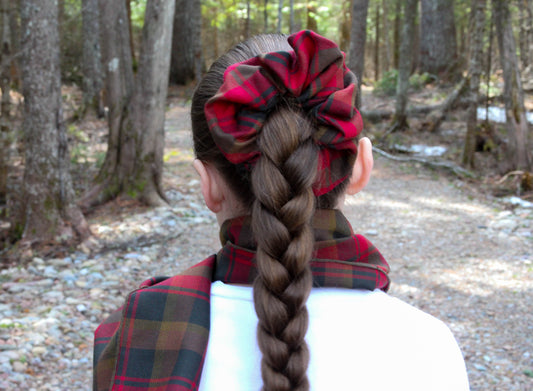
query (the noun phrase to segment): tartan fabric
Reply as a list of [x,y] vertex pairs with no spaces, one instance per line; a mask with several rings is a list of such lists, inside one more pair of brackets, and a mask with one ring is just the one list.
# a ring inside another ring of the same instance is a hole
[[355,154],[357,149],[356,138],[363,128],[362,118],[355,106],[357,80],[355,76],[345,65],[344,54],[335,43],[309,30],[289,35],[288,41],[293,50],[267,53],[228,67],[224,75],[224,81],[218,92],[206,103],[205,113],[209,127],[216,144],[229,161],[235,164],[253,165],[259,156],[255,140],[270,112],[283,97],[295,98],[304,111],[319,124],[314,137],[315,141],[320,147],[318,162],[318,178],[314,188],[315,196],[327,193],[346,178],[332,178],[328,168],[335,164],[348,153]]
[[[128,296],[123,307],[108,318],[95,332],[93,390],[98,391],[108,390],[123,391],[155,390],[178,391],[198,389],[209,336],[210,318],[210,294],[211,282],[219,280],[228,283],[251,283],[255,277],[254,254],[255,243],[251,235],[250,220],[247,216],[225,222],[221,228],[221,239],[223,246],[219,253],[176,276],[169,278],[163,277],[149,279]],[[318,210],[313,220],[316,239],[316,249],[311,264],[315,287],[338,287],[356,289],[378,289],[387,290],[389,286],[388,265],[377,249],[363,236],[353,234],[350,224],[338,210]]]

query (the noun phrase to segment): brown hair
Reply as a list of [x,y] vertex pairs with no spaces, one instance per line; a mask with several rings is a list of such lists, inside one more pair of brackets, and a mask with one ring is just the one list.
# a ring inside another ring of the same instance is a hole
[[[269,115],[256,142],[261,155],[251,172],[226,160],[212,139],[204,113],[205,104],[218,90],[222,84],[224,72],[229,65],[249,59],[263,53],[291,49],[284,35],[261,35],[241,43],[215,62],[197,88],[193,98],[191,112],[194,146],[196,157],[206,163],[211,164],[222,174],[242,204],[251,210],[253,232],[258,245],[256,259],[258,275],[254,283],[254,302],[259,321],[257,332],[258,344],[263,354],[262,365],[262,377],[265,391],[298,390],[309,390],[306,372],[310,355],[304,339],[307,330],[308,316],[305,303],[312,287],[312,276],[309,264],[313,253],[314,238],[310,223],[316,208],[334,208],[339,195],[345,191],[345,183],[316,199],[311,189],[316,177],[318,149],[312,138],[317,126],[291,99],[282,99]],[[347,157],[336,177],[343,177],[350,174],[353,158]]]

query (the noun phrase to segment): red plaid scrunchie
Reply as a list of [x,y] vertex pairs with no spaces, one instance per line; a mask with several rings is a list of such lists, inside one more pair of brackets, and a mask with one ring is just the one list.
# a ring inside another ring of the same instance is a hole
[[316,143],[320,146],[318,177],[314,187],[315,195],[325,194],[342,182],[345,178],[332,178],[328,168],[347,151],[355,154],[357,150],[356,138],[363,128],[362,118],[355,106],[355,99],[357,91],[355,75],[346,67],[343,53],[335,43],[309,30],[289,35],[288,42],[294,50],[268,53],[232,65],[225,71],[223,84],[218,91],[205,105],[205,113],[209,128],[216,144],[228,160],[235,164],[255,162],[259,156],[255,140],[265,121],[269,110],[277,104],[279,98],[285,95],[293,96],[308,114],[316,119],[319,126],[314,138]]

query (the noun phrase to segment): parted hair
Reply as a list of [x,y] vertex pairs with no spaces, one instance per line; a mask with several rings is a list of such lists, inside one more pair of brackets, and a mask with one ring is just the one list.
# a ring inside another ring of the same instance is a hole
[[[254,303],[258,318],[257,341],[263,355],[261,366],[264,391],[309,390],[309,384],[306,373],[309,360],[309,351],[304,339],[308,325],[308,314],[305,304],[311,289],[313,280],[309,264],[314,250],[314,239],[311,223],[316,208],[335,208],[338,198],[345,190],[346,182],[317,198],[312,189],[316,176],[319,147],[314,142],[313,135],[317,129],[316,121],[309,117],[292,98],[283,98],[269,114],[257,140],[260,157],[250,172],[242,164],[235,165],[227,160],[216,145],[210,133],[204,111],[205,104],[218,90],[223,82],[223,75],[228,66],[268,52],[291,50],[285,35],[259,35],[238,45],[217,60],[197,87],[192,102],[191,113],[195,154],[198,159],[217,168],[240,201],[251,212],[253,233],[257,244],[256,260],[258,275],[254,283]],[[347,156],[343,165],[336,167],[340,172],[337,177],[350,177],[353,160]]]

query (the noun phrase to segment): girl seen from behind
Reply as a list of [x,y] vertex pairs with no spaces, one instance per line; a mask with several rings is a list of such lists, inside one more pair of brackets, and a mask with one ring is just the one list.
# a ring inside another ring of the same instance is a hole
[[345,196],[357,193],[367,185],[373,164],[371,143],[366,138],[356,141],[364,124],[355,106],[356,78],[344,65],[344,56],[335,43],[309,30],[290,35],[260,35],[240,44],[214,63],[195,91],[191,110],[195,155],[194,166],[200,176],[202,194],[209,209],[218,216],[222,249],[196,266],[176,276],[149,280],[127,297],[123,310],[114,314],[98,328],[95,338],[94,390],[280,390],[469,390],[462,355],[449,329],[438,320],[384,293],[389,288],[388,265],[380,253],[365,237],[355,234],[340,210]]

